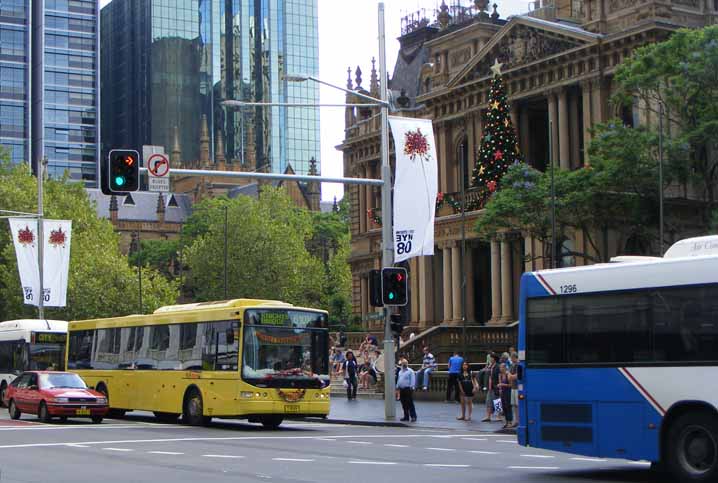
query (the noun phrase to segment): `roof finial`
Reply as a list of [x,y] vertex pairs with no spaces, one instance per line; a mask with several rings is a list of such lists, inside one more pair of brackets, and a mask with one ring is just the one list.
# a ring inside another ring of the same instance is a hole
[[216,162],[226,162],[223,134],[221,129],[217,129],[215,140],[216,140],[215,145],[215,158]]
[[361,77],[362,73],[361,69],[358,65],[355,72],[356,79],[355,77],[356,87],[357,90],[361,89],[362,78]]
[[348,67],[347,70],[348,77],[347,78],[347,89],[352,90],[353,88],[351,74],[351,67]]
[[209,133],[208,122],[206,114],[201,115],[200,132],[199,142],[200,152],[200,162],[203,166],[208,164],[210,160],[210,140]]
[[449,25],[450,19],[450,15],[448,11],[449,9],[444,0],[442,0],[442,3],[440,7],[440,12],[437,17],[441,28],[444,29]]
[[497,10],[498,7],[496,3],[494,3],[493,6],[493,12],[491,15],[491,19],[495,21],[499,19],[500,17],[500,15]]
[[313,176],[318,176],[319,174],[317,170],[317,164],[316,159],[313,157],[309,160],[310,168],[308,172],[308,175]]
[[377,72],[375,64],[376,64],[376,60],[373,56],[371,61],[372,65],[370,83],[370,92],[374,95],[378,95],[379,91],[379,86]]

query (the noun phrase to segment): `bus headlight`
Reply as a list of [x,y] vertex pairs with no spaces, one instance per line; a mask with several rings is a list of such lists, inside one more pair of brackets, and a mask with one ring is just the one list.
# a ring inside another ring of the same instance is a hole
[[240,395],[242,399],[243,398],[250,399],[254,396],[254,393],[249,391],[242,391]]

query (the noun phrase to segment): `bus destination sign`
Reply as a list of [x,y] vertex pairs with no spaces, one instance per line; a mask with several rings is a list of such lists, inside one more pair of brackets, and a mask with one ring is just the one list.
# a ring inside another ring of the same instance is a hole
[[40,332],[32,332],[32,343],[39,344],[66,344],[66,334],[62,333]]

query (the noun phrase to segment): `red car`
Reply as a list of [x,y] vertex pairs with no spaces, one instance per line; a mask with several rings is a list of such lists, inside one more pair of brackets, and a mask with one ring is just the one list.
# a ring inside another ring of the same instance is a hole
[[48,422],[55,416],[60,417],[63,421],[70,417],[90,417],[94,423],[100,423],[108,411],[107,399],[105,395],[89,388],[77,374],[65,372],[47,371],[27,371],[16,378],[8,387],[5,393],[5,403],[9,409],[11,419],[19,419],[22,413],[36,414],[41,421]]

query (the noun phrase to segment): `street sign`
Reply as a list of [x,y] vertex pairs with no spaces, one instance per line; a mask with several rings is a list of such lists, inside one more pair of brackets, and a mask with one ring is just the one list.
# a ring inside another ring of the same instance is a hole
[[145,166],[147,167],[149,178],[149,191],[156,192],[170,192],[170,184],[169,177],[170,167],[169,160],[165,154],[159,153],[151,155],[145,162]]

